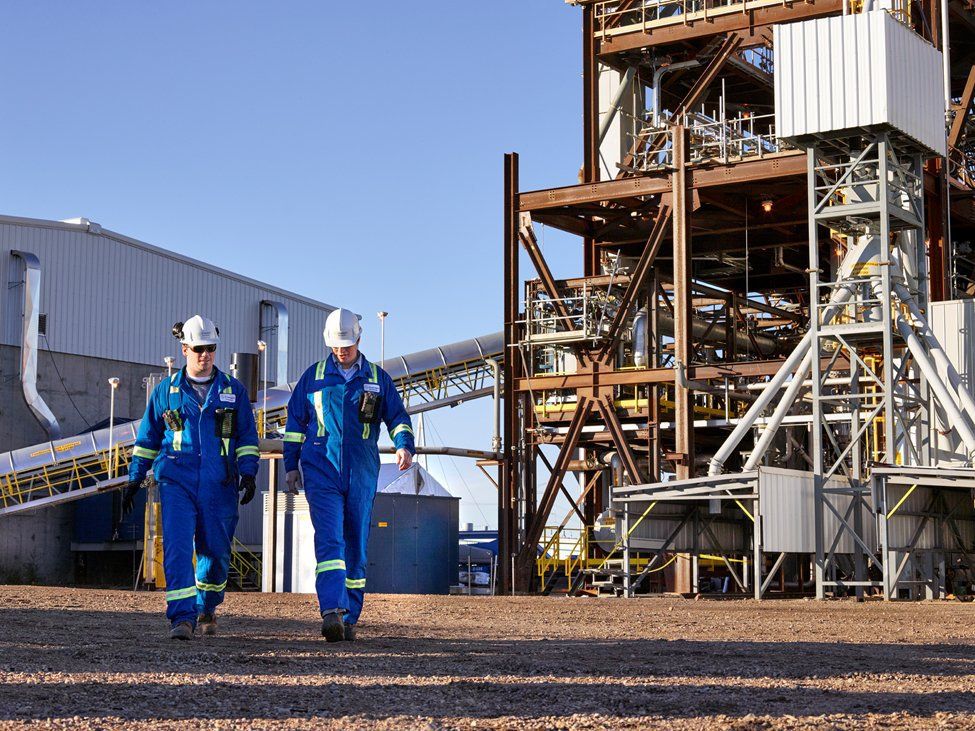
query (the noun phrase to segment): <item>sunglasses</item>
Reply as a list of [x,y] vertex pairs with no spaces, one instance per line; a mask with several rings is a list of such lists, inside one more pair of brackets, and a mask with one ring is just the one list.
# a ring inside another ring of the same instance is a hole
[[190,346],[190,350],[196,354],[209,353],[215,353],[217,345],[213,344],[207,345]]

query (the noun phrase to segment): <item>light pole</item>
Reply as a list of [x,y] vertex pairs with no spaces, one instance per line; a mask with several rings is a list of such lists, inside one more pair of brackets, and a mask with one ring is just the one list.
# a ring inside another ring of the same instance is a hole
[[384,330],[385,320],[389,313],[385,311],[381,311],[376,314],[380,321],[381,347],[381,367],[385,368],[384,347]]
[[115,475],[115,462],[113,448],[114,426],[114,411],[115,393],[120,382],[118,377],[113,377],[108,379],[110,387],[110,408],[109,431],[109,445],[108,449],[109,457],[109,479],[114,479]]
[[175,364],[175,358],[171,356],[164,357],[164,362],[167,367],[167,377],[171,377],[174,364]]
[[266,342],[262,340],[258,340],[257,345],[259,351],[259,355],[263,358],[263,386],[262,391],[263,395],[262,416],[262,426],[261,437],[266,438],[267,434],[267,390],[268,386],[267,373],[268,364],[266,350],[267,346]]

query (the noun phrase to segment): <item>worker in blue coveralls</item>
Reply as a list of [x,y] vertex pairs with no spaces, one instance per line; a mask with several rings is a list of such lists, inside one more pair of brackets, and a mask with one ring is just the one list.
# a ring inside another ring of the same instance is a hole
[[[151,466],[159,486],[162,516],[167,612],[171,639],[191,640],[197,626],[208,636],[216,633],[215,609],[222,603],[227,582],[232,540],[238,519],[237,500],[239,491],[243,493],[240,504],[247,504],[254,496],[260,454],[254,416],[245,386],[213,365],[220,332],[211,320],[197,315],[173,327],[173,334],[180,340],[187,365],[155,387],[138,431],[123,500],[123,514],[131,511],[134,499]],[[195,548],[196,568],[192,565]]]
[[400,470],[409,469],[415,452],[413,426],[390,375],[359,353],[361,329],[358,317],[349,310],[337,309],[328,316],[323,335],[331,355],[306,369],[290,397],[284,444],[284,458],[288,491],[295,494],[303,485],[313,526],[316,561],[316,588],[322,621],[321,632],[328,642],[355,640],[355,626],[362,610],[366,580],[366,552],[380,463],[378,445],[380,425],[383,421],[396,448],[396,461]]

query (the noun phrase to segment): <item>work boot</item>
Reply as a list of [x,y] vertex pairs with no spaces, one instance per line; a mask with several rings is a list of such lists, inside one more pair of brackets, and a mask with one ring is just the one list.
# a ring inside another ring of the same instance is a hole
[[344,623],[344,640],[350,642],[355,641],[356,637],[356,630],[354,625],[349,623]]
[[199,616],[197,622],[202,635],[215,635],[217,630],[217,622],[213,613],[204,613]]
[[170,634],[171,639],[187,641],[192,639],[194,634],[194,629],[191,623],[187,621],[176,623],[171,629]]
[[327,642],[338,642],[345,639],[345,632],[344,625],[340,611],[329,611],[322,613],[322,621],[321,632],[322,636],[326,638]]

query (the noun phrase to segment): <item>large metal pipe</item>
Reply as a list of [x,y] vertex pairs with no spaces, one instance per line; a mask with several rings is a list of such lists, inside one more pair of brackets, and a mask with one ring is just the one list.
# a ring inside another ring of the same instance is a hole
[[39,306],[41,275],[41,267],[38,257],[33,253],[14,250],[10,253],[24,262],[24,275],[22,283],[24,288],[20,368],[20,378],[25,401],[37,420],[47,433],[50,440],[59,439],[62,434],[60,426],[55,416],[37,390],[37,370],[39,327]]
[[632,338],[633,360],[634,365],[638,368],[647,367],[648,357],[649,313],[647,308],[640,308],[635,315],[632,327]]
[[[289,326],[289,316],[287,306],[281,302],[269,300],[262,300],[260,312],[260,332],[259,339],[265,339],[265,332],[273,327],[276,328],[276,343],[277,347],[276,359],[275,386],[287,386],[289,361],[288,354]],[[276,314],[276,324],[272,326],[264,322],[265,306],[273,309]],[[268,388],[270,384],[263,384],[263,388]]]
[[625,94],[631,88],[636,72],[636,66],[628,67],[612,100],[606,115],[601,123],[598,138],[597,147],[601,146],[610,127],[617,114],[620,110],[620,105]]
[[710,460],[708,474],[715,475],[721,474],[725,463],[761,414],[777,393],[788,377],[794,373],[799,364],[810,350],[813,338],[811,330],[802,339],[796,348],[785,361],[765,389],[758,397],[732,432]]
[[[916,301],[905,285],[899,282],[894,282],[894,290],[897,296],[908,309],[914,319],[921,336],[929,351],[938,369],[944,371],[962,409],[975,425],[975,399],[969,391],[957,370],[948,357],[920,309]],[[897,264],[892,263],[892,276],[902,275]]]
[[[752,338],[742,331],[735,329],[734,336],[737,347],[742,350],[754,349],[757,345],[767,355],[774,354],[782,348],[783,343],[775,338],[760,334],[753,334]],[[700,317],[693,317],[691,322],[693,335],[697,339],[722,344],[726,343],[727,329],[723,323],[712,324]],[[667,311],[659,311],[658,316],[658,324],[661,334],[674,335],[674,323],[673,316]]]
[[[734,451],[785,382],[788,377],[796,372],[808,353],[812,357],[813,336],[810,330],[803,338],[743,417],[729,436],[711,459],[708,474],[717,475],[723,471],[724,464]],[[828,323],[838,314],[843,304],[852,294],[851,287],[843,287],[834,291],[830,299],[831,306],[826,309],[823,315],[824,322]],[[782,410],[779,423],[792,403],[783,398],[784,406],[780,403],[776,411]],[[800,388],[798,384],[794,390],[790,384],[788,391],[793,391],[793,401]],[[773,430],[767,437],[770,442],[775,430]],[[797,379],[800,383],[806,379],[804,375]],[[810,315],[815,317],[815,311]]]
[[805,385],[811,369],[812,361],[812,349],[809,348],[796,370],[793,378],[761,434],[744,466],[744,471],[749,471],[756,468],[771,444],[776,432],[801,390]]
[[903,316],[898,313],[895,320],[896,327],[906,343],[908,348],[945,411],[947,415],[951,426],[959,435],[967,448],[970,463],[975,456],[975,431],[968,419],[959,409],[947,388],[941,380],[935,367],[929,360],[923,345],[913,329]]

